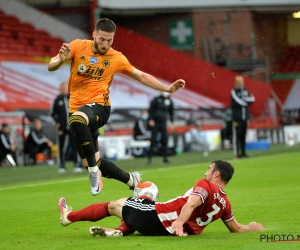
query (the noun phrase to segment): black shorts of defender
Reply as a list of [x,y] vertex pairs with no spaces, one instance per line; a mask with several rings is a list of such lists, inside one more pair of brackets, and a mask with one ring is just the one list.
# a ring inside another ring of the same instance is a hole
[[134,229],[140,233],[146,236],[164,236],[171,235],[164,227],[159,219],[157,215],[155,206],[155,202],[147,199],[143,199],[135,197],[130,197],[124,204],[122,211],[122,215],[123,219],[127,226]]

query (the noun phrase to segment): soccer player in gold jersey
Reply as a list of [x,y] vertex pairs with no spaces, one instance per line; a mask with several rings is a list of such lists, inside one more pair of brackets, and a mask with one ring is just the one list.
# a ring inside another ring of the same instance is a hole
[[70,94],[69,107],[70,116],[69,121],[72,136],[78,152],[89,172],[91,193],[96,196],[103,188],[102,177],[113,178],[118,180],[126,184],[133,189],[136,184],[140,181],[140,174],[136,172],[130,174],[117,167],[114,163],[100,158],[100,154],[98,148],[97,138],[99,134],[98,129],[106,124],[109,118],[111,105],[109,95],[112,82],[115,73],[120,72],[134,79],[151,88],[170,93],[172,93],[185,86],[185,80],[179,79],[168,86],[162,83],[151,75],[141,71],[132,66],[124,55],[120,52],[111,48],[116,31],[116,27],[113,21],[103,18],[96,23],[95,29],[92,35],[93,40],[81,40],[77,39],[69,43],[63,43],[57,55],[51,59],[47,69],[50,71],[58,70],[66,61],[71,61],[71,71],[69,81],[69,90]]

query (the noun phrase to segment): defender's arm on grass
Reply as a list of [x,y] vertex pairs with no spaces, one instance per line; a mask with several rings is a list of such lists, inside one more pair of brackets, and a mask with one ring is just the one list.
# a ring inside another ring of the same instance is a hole
[[239,224],[235,218],[233,220],[226,222],[224,222],[224,223],[231,233],[232,232],[245,232],[252,231],[265,230],[261,224],[260,223],[252,222],[251,222],[247,225]]

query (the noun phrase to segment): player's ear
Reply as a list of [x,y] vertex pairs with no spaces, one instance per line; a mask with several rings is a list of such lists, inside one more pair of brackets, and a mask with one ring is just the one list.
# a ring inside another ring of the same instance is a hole
[[95,31],[93,31],[92,36],[95,40],[96,33],[95,35]]
[[213,174],[215,178],[219,177],[220,175],[220,171],[218,170],[213,173]]

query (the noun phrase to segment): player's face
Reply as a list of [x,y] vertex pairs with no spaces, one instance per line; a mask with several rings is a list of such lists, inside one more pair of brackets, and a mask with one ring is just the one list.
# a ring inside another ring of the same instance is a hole
[[212,163],[208,168],[207,173],[206,171],[205,176],[207,181],[211,181],[213,177],[213,173],[214,175],[213,171],[215,166],[213,165],[216,163]]
[[93,34],[94,41],[93,44],[93,48],[94,52],[98,53],[98,54],[102,55],[106,54],[108,50],[111,46],[113,42],[113,40],[115,33],[109,33],[104,31],[98,30],[100,31],[94,31]]

